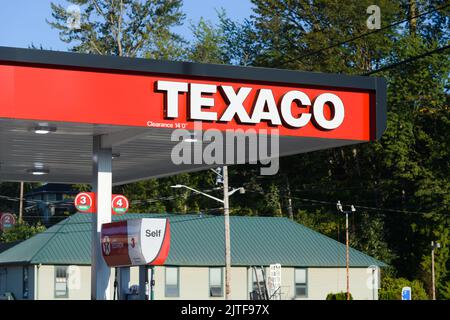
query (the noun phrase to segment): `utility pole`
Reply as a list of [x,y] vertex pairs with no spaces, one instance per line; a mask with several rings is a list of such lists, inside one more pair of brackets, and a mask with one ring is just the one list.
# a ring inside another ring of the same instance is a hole
[[431,244],[432,249],[431,252],[431,259],[432,277],[432,299],[435,300],[436,300],[435,283],[435,264],[434,253],[435,249],[440,248],[440,243],[432,241]]
[[231,288],[230,284],[231,280],[231,255],[230,232],[229,203],[229,196],[233,195],[235,192],[239,191],[239,193],[244,194],[245,190],[243,187],[235,188],[230,191],[228,183],[228,173],[227,166],[223,166],[222,171],[212,169],[218,176],[216,183],[223,183],[224,193],[223,199],[217,198],[206,193],[195,189],[188,186],[179,184],[170,186],[173,188],[185,188],[194,192],[200,194],[223,204],[224,211],[225,239],[225,298],[229,301],[231,294]]
[[231,254],[230,229],[229,206],[229,200],[228,177],[228,170],[227,166],[223,166],[222,174],[223,176],[223,189],[224,197],[223,201],[224,209],[225,231],[225,296],[226,300],[230,300],[231,290],[230,284],[231,280]]
[[346,210],[345,214],[346,218],[346,284],[347,296],[347,300],[350,300],[350,296],[349,279],[349,232],[348,217],[348,213]]
[[19,207],[19,223],[21,223],[23,219],[23,199],[24,187],[24,183],[22,180],[20,183],[20,190]]
[[292,220],[294,220],[293,210],[292,206],[292,202],[290,186],[289,179],[287,175],[285,175],[286,188],[287,202],[287,209],[289,217]]
[[355,207],[351,204],[351,211],[346,210],[344,211],[341,203],[338,200],[337,207],[338,211],[345,213],[346,221],[346,290],[347,294],[346,296],[347,300],[350,300],[350,288],[349,263],[349,229],[348,216],[350,212],[354,212],[356,211]]

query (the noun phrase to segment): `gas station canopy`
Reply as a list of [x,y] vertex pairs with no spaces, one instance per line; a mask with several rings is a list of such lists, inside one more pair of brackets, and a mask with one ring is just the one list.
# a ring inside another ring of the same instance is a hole
[[[92,162],[94,136],[101,136],[102,147],[112,147],[112,177],[114,185],[155,177],[159,177],[217,166],[210,164],[174,164],[171,160],[171,151],[180,141],[172,141],[171,136],[175,129],[195,130],[195,121],[201,121],[203,130],[214,129],[224,132],[229,129],[256,130],[257,135],[279,135],[279,156],[288,155],[376,140],[382,135],[386,125],[386,83],[382,78],[299,72],[273,69],[163,61],[0,47],[0,181],[44,181],[62,183],[91,183],[93,179]],[[209,142],[199,139],[198,143],[206,146]],[[225,138],[225,144],[234,142]]]

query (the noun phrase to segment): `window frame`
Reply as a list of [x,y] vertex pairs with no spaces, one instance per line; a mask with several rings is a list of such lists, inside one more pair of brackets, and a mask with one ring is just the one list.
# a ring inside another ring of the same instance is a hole
[[[294,297],[297,298],[308,298],[308,268],[294,268]],[[303,283],[297,282],[297,270],[304,270],[305,274],[305,282]],[[305,295],[303,296],[297,295],[297,285],[306,287],[305,288]]]
[[[165,269],[164,282],[165,280],[164,285],[165,297],[173,298],[180,297],[180,268],[176,266],[166,266]],[[170,269],[176,269],[177,280],[177,284],[176,286],[177,290],[176,291],[176,295],[168,295],[167,286],[168,286],[167,281],[167,270]]]
[[[69,290],[68,283],[69,281],[68,266],[55,266],[54,273],[54,298],[57,299],[61,299],[68,298],[69,296]],[[57,294],[58,289],[57,291],[56,285],[58,281],[57,280],[58,278],[62,278],[63,277],[58,277],[58,270],[61,270],[63,267],[65,270],[65,280],[66,278],[65,284],[66,284],[65,288],[65,293],[66,294],[62,295]]]
[[[224,272],[223,267],[209,267],[208,277],[208,281],[209,297],[212,298],[217,298],[224,297]],[[211,270],[213,270],[214,269],[219,269],[220,271],[220,286],[221,292],[220,290],[220,295],[212,295],[211,287],[212,289],[211,280]]]

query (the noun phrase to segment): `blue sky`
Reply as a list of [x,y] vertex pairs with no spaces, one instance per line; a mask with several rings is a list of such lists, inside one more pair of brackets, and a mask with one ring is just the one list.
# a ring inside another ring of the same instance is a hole
[[[52,29],[45,21],[46,18],[50,20],[50,3],[53,2],[68,6],[68,3],[64,0],[0,0],[0,46],[20,47],[25,48],[32,44],[38,46],[42,45],[45,49],[60,50],[62,51],[67,50],[67,45],[59,40],[57,31]],[[173,30],[190,40],[193,37],[189,28],[190,22],[197,23],[201,16],[213,22],[217,21],[216,9],[224,8],[229,16],[235,20],[242,20],[250,15],[252,6],[249,0],[184,0],[183,10],[186,15],[185,23],[182,27],[178,27]]]

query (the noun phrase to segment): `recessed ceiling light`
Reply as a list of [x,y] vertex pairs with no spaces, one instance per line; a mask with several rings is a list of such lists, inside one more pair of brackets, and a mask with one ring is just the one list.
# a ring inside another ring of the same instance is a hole
[[190,143],[194,143],[199,141],[196,137],[196,135],[194,134],[190,135],[192,136],[183,139],[184,142]]
[[28,169],[27,172],[33,175],[44,175],[49,174],[50,170],[49,169],[41,168],[31,168],[33,169]]
[[116,159],[120,157],[120,153],[112,153],[112,159]]
[[37,126],[34,128],[34,132],[37,134],[47,134],[51,132],[55,132],[56,130],[56,128],[55,127],[45,126]]

